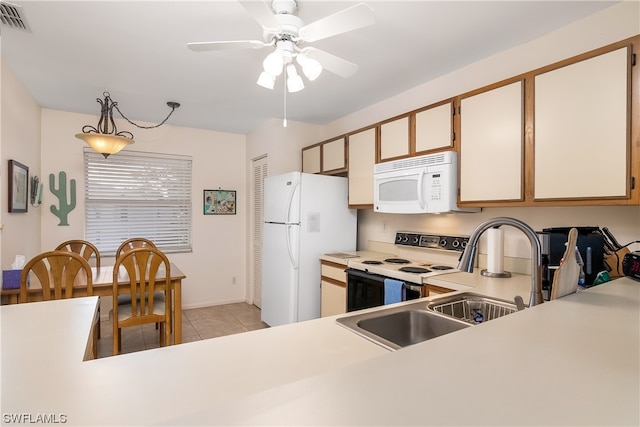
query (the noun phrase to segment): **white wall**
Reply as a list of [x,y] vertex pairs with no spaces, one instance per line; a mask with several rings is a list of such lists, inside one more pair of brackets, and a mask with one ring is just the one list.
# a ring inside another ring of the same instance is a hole
[[293,171],[301,171],[302,161],[301,148],[321,141],[322,127],[317,125],[289,121],[287,128],[283,127],[281,119],[273,119],[247,136],[247,151],[249,160],[256,158],[263,155],[268,155],[268,175],[271,176]]
[[40,209],[29,206],[27,213],[8,213],[8,202],[7,198],[8,160],[15,160],[29,167],[29,176],[37,175],[41,177],[40,156],[40,108],[36,102],[9,67],[2,63],[1,86],[1,144],[2,148],[0,168],[1,172],[0,193],[2,231],[1,250],[1,263],[2,269],[8,269],[17,254],[32,256],[40,251]]
[[[633,36],[640,33],[640,1],[626,1],[530,42],[495,55],[423,84],[404,93],[325,125],[323,139],[327,139],[383,120],[535,69]],[[557,226],[608,226],[623,244],[640,238],[640,207],[630,207],[514,208],[489,208],[478,214],[418,215],[394,215],[374,213],[370,210],[359,212],[359,249],[366,249],[368,240],[393,243],[394,233],[399,230],[468,235],[483,220],[498,216],[510,216],[523,220],[536,229]],[[516,230],[507,227],[505,231],[505,255],[529,258],[529,247],[527,239]],[[483,238],[480,243],[480,252],[485,252]],[[383,224],[386,220],[387,231],[383,233]],[[640,245],[631,247],[638,249]]]
[[[190,308],[245,300],[246,265],[245,254],[247,207],[245,203],[247,186],[245,165],[246,153],[245,136],[218,132],[167,125],[151,130],[141,130],[125,123],[118,122],[119,129],[133,132],[136,143],[126,150],[191,155],[193,160],[192,188],[193,214],[192,233],[193,253],[169,254],[169,258],[179,266],[187,276],[183,288],[183,308]],[[83,149],[86,145],[74,136],[86,124],[95,125],[99,119],[95,116],[42,109],[42,171],[46,178],[42,212],[41,250],[50,250],[63,240],[84,237],[84,184]],[[59,171],[66,171],[68,181],[75,178],[77,187],[77,206],[69,215],[69,226],[58,226],[59,220],[49,210],[49,206],[57,203],[57,199],[48,189],[48,174],[54,174],[57,186]],[[203,215],[203,189],[219,189],[237,190],[237,214],[221,216]],[[113,264],[113,259],[105,259],[106,264]]]

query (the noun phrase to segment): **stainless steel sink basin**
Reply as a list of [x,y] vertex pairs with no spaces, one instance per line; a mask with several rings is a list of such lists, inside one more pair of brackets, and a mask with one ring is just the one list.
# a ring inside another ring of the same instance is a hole
[[450,317],[444,316],[427,310],[427,302],[423,301],[417,303],[360,314],[355,314],[337,319],[337,322],[364,337],[388,349],[395,350],[453,332],[470,326],[469,324]]
[[513,302],[489,297],[478,294],[466,292],[436,299],[430,302],[426,308],[431,311],[440,313],[453,318],[461,320],[470,324],[477,324],[486,322],[512,313],[518,311],[516,304]]

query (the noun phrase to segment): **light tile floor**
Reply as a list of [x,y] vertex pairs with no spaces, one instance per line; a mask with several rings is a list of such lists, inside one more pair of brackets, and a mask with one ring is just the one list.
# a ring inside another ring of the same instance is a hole
[[[250,331],[269,327],[260,320],[260,309],[253,305],[245,303],[229,304],[195,309],[183,310],[182,315],[182,342],[184,343]],[[155,329],[155,325],[150,324],[142,326],[122,328],[122,348],[121,353],[129,353],[159,347],[159,331]],[[112,325],[109,320],[101,321],[101,337],[98,341],[98,358],[112,356],[113,336]]]

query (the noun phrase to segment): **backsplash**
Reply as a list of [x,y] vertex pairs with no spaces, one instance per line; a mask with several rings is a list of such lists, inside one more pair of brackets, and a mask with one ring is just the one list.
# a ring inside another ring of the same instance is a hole
[[[591,226],[608,227],[623,245],[634,240],[640,240],[640,206],[598,206],[594,207],[543,207],[521,208],[485,208],[479,213],[433,215],[429,214],[410,215],[374,213],[370,210],[358,210],[358,250],[368,250],[370,242],[389,243],[392,253],[397,253],[399,249],[393,244],[396,231],[412,231],[437,234],[458,235],[470,235],[479,224],[488,219],[496,217],[512,217],[523,221],[537,231],[550,227],[577,226]],[[505,258],[515,258],[530,259],[530,245],[527,237],[518,230],[512,227],[504,226]],[[481,254],[486,254],[486,236],[482,235],[478,249],[480,263],[485,259]],[[640,244],[629,245],[630,250],[640,250]],[[520,265],[508,266],[505,260],[505,269],[512,268],[521,269]]]

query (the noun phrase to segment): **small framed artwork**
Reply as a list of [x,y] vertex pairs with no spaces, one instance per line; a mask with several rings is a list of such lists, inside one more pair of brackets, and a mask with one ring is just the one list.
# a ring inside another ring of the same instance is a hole
[[236,190],[220,190],[203,190],[203,197],[204,215],[236,215]]
[[14,160],[9,160],[8,169],[8,196],[9,204],[8,211],[12,213],[22,213],[27,212],[28,206],[28,196],[29,170],[27,166]]

